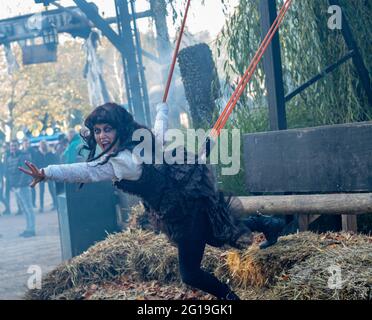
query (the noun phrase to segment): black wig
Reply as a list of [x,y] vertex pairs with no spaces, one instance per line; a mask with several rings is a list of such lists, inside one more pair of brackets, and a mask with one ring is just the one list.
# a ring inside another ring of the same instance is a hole
[[[82,150],[89,150],[89,153],[87,161],[90,162],[99,159],[119,141],[119,147],[114,153],[109,155],[102,164],[106,163],[110,158],[116,156],[121,151],[125,149],[128,145],[132,143],[132,133],[138,129],[148,129],[151,133],[151,130],[141,125],[134,120],[132,115],[124,108],[114,103],[107,103],[96,108],[86,119],[84,123],[88,130],[84,133],[80,133],[85,143]],[[97,144],[94,134],[94,126],[98,124],[108,124],[114,128],[117,132],[117,137],[110,147],[105,151],[95,157]],[[155,138],[152,133],[153,140]]]

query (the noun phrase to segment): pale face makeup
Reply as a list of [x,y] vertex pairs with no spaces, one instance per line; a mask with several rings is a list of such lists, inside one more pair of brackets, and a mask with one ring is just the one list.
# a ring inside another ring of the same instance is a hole
[[[107,151],[108,147],[109,148],[116,138],[117,132],[111,125],[107,124],[96,124],[94,127],[94,136],[97,143],[101,149],[103,151]],[[115,146],[111,149],[113,150]]]

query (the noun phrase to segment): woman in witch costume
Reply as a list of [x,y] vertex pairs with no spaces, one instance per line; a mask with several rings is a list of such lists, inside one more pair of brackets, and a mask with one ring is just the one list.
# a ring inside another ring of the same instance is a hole
[[[148,129],[138,124],[124,108],[113,103],[108,103],[95,109],[85,120],[85,126],[90,130],[84,138],[89,154],[87,162],[61,165],[53,165],[40,169],[30,162],[25,162],[29,169],[20,168],[21,171],[33,177],[32,187],[44,180],[73,183],[85,183],[109,180],[120,190],[141,197],[147,210],[173,243],[177,244],[179,260],[179,269],[183,282],[213,295],[220,299],[234,300],[239,299],[229,287],[210,274],[200,268],[206,244],[219,247],[227,244],[234,247],[242,234],[252,231],[264,232],[267,240],[261,245],[261,249],[275,244],[283,225],[282,221],[273,217],[255,216],[237,220],[232,213],[231,208],[222,193],[215,190],[208,166],[204,164],[191,164],[178,164],[170,165],[163,161],[161,165],[154,159],[159,156],[151,147],[152,163],[141,162],[141,156],[135,148],[140,143],[133,141],[133,133],[140,129],[149,131],[153,147],[164,133],[160,130],[164,128],[160,123],[166,123],[168,108],[166,104],[158,105],[154,129],[161,128],[153,133]],[[97,145],[104,151],[95,157]],[[166,154],[162,151],[160,157]]]

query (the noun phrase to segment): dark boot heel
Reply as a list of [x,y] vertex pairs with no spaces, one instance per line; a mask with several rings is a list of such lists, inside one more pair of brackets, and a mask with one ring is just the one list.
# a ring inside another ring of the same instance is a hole
[[266,241],[261,244],[260,245],[260,249],[265,249],[277,243],[278,238],[283,230],[285,226],[285,223],[283,219],[276,218],[270,217],[264,217],[264,219],[266,219],[264,223],[264,228],[263,232],[265,236],[266,240]]
[[230,291],[223,300],[242,300],[232,291]]
[[283,229],[284,229],[285,223],[283,219],[276,218],[269,216],[260,215],[256,215],[247,218],[243,220],[247,227],[252,231],[260,232],[264,233],[266,239],[267,240],[260,245],[260,249],[265,249],[275,244]]

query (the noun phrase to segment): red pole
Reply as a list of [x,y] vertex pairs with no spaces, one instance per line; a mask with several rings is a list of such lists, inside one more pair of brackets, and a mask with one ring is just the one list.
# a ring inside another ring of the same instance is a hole
[[190,4],[190,0],[188,0],[185,12],[185,15],[182,24],[180,32],[174,53],[172,62],[166,86],[165,91],[163,98],[163,102],[164,104],[167,100],[170,87],[173,75],[177,57],[179,50],[186,22],[189,8]]
[[243,93],[245,88],[249,82],[252,77],[255,70],[258,64],[265,52],[267,48],[270,44],[272,39],[279,27],[283,20],[285,15],[289,8],[292,0],[287,0],[281,9],[279,14],[275,20],[253,59],[246,72],[240,81],[237,87],[225,108],[214,126],[212,132],[212,137],[217,138],[221,130],[225,125],[229,117],[236,105],[239,99]]

